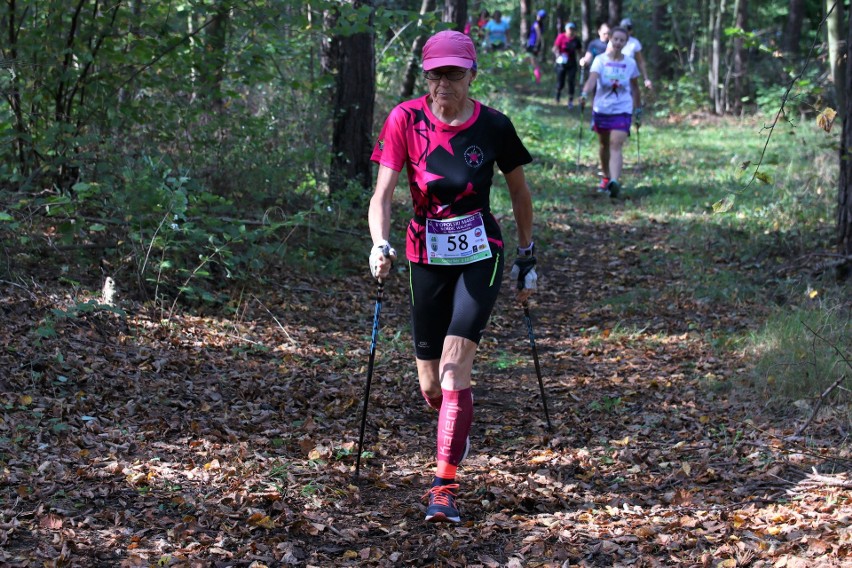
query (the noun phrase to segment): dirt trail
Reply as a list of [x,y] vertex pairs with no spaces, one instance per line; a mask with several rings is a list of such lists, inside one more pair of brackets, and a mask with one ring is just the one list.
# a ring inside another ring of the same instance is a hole
[[585,224],[581,213],[553,212],[551,243],[541,251],[542,290],[534,298],[532,313],[554,431],[547,433],[522,310],[512,303],[507,283],[481,348],[474,375],[475,413],[471,455],[460,470],[462,526],[424,525],[421,500],[433,472],[435,415],[420,398],[411,357],[404,273],[390,280],[386,289],[366,446],[375,456],[363,461],[361,484],[350,484],[375,292],[369,278],[291,279],[224,316],[182,316],[169,325],[152,322],[138,305],[127,304],[127,321],[102,312],[56,322],[57,336],[35,344],[31,332],[52,306],[50,296],[8,285],[0,308],[5,325],[0,363],[8,371],[2,381],[0,435],[0,562],[15,567],[43,563],[67,566],[402,566],[843,566],[850,554],[848,460],[829,449],[780,441],[792,432],[790,423],[761,413],[761,403],[741,387],[745,362],[719,356],[711,345],[714,336],[758,325],[762,308],[742,300],[715,304],[695,297],[685,284],[664,223],[637,229],[622,223]]

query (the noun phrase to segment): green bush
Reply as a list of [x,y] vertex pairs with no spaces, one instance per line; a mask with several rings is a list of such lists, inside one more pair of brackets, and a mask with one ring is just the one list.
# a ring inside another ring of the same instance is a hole
[[755,359],[753,383],[776,401],[793,401],[818,397],[828,389],[840,381],[827,400],[846,403],[850,402],[849,389],[852,385],[852,316],[847,305],[814,300],[792,310],[780,309],[770,317],[765,326],[751,337],[749,349]]

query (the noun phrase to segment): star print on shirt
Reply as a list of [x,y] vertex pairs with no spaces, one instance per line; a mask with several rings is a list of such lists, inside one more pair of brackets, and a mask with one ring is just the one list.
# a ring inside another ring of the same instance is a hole
[[473,145],[467,148],[464,153],[464,157],[466,162],[469,167],[475,168],[479,167],[482,163],[484,158],[484,153],[480,147]]
[[418,109],[413,110],[414,120],[414,126],[413,130],[417,133],[418,139],[415,144],[416,155],[418,155],[417,163],[419,164],[435,151],[439,148],[443,148],[450,156],[455,156],[451,143],[451,139],[457,134],[456,130],[445,129],[439,125],[432,124],[429,119],[424,110]]

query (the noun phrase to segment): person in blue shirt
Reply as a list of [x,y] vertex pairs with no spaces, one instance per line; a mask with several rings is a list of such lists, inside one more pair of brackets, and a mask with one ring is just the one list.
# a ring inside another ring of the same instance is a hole
[[485,26],[485,42],[487,47],[494,50],[498,50],[506,48],[510,42],[509,33],[509,22],[502,19],[502,14],[498,9],[493,13],[492,18]]
[[606,51],[610,37],[611,30],[609,25],[605,21],[599,25],[598,31],[599,37],[590,41],[583,57],[581,58],[579,63],[581,67],[587,67],[591,65],[595,57]]

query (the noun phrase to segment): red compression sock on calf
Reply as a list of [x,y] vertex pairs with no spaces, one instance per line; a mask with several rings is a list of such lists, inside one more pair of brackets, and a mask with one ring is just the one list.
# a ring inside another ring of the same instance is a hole
[[457,391],[442,389],[443,395],[443,402],[440,408],[438,423],[437,450],[437,469],[436,476],[443,480],[454,480],[457,467],[464,455],[473,417],[473,403],[472,390],[468,388],[463,390]]

